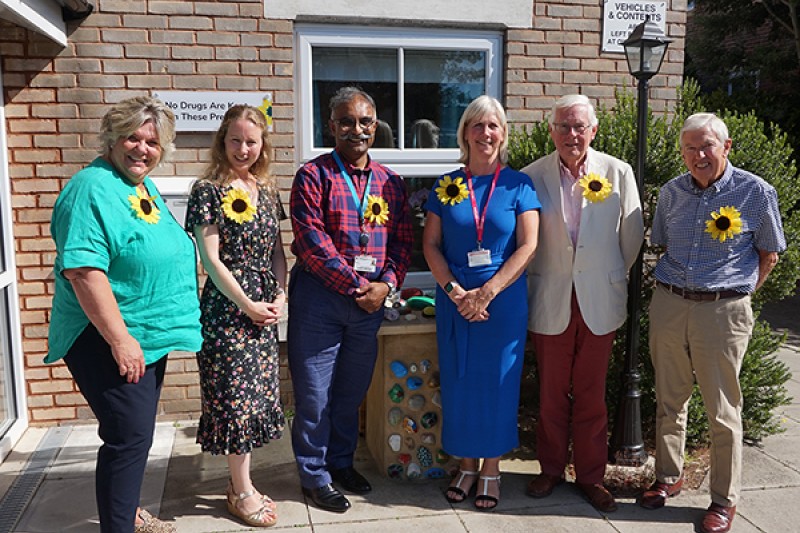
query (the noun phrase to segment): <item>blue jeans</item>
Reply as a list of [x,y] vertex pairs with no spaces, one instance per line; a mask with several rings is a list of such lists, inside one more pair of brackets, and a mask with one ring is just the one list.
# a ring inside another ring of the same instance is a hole
[[326,288],[310,274],[296,267],[292,273],[289,289],[288,357],[295,397],[295,416],[292,427],[292,443],[302,487],[314,489],[332,482],[329,470],[352,466],[354,453],[358,443],[359,409],[371,381],[377,355],[377,333],[383,318],[383,309],[368,314],[358,306],[353,297],[336,293]]
[[64,360],[99,423],[98,434],[104,443],[98,450],[96,472],[96,498],[102,533],[132,533],[148,456],[153,441],[156,413],[167,361],[166,356],[147,366],[145,374],[137,384],[129,383],[120,375],[109,346],[91,323],[75,341]]

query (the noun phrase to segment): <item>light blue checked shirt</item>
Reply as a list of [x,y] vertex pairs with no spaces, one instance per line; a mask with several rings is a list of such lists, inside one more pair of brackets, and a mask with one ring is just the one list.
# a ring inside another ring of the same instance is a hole
[[[686,289],[710,291],[733,290],[745,293],[754,292],[758,278],[759,252],[782,252],[786,247],[775,188],[754,174],[737,168],[728,163],[722,176],[704,191],[696,186],[689,172],[671,180],[661,188],[651,234],[651,244],[666,246],[666,251],[656,265],[655,276],[658,281]],[[727,206],[735,207],[741,214],[742,232],[723,242],[714,239],[706,231],[706,222],[712,218],[711,213]]]

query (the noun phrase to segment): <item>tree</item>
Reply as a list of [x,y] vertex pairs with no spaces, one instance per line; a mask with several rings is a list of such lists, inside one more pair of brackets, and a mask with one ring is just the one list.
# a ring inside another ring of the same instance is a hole
[[725,108],[745,113],[752,109],[764,122],[776,122],[787,132],[795,149],[800,148],[800,112],[795,104],[796,88],[800,82],[800,0],[696,0],[694,9],[687,23],[685,74],[698,79],[704,92],[711,94],[709,104],[713,107]]

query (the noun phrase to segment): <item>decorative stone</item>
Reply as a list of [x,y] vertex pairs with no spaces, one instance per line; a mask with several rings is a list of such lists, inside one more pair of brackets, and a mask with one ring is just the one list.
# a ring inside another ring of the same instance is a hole
[[435,306],[426,306],[422,311],[423,316],[428,317],[435,317]]
[[403,388],[399,384],[395,384],[388,392],[388,395],[392,402],[396,403],[400,403],[404,399],[405,395]]
[[422,426],[426,429],[430,429],[434,427],[438,422],[438,415],[434,412],[428,412],[422,415],[421,422]]
[[440,385],[440,381],[439,374],[438,372],[434,372],[428,381],[428,386],[433,389],[439,389]]
[[432,396],[431,400],[433,404],[440,408],[442,407],[441,397],[441,393],[437,389]]
[[405,437],[404,441],[407,448],[412,451],[416,448],[416,443],[413,437],[409,435]]
[[424,384],[421,378],[414,376],[412,376],[406,379],[406,385],[409,390],[417,390]]
[[390,464],[387,469],[388,477],[391,479],[401,479],[403,474],[404,468],[402,464],[398,464]]
[[403,420],[402,426],[404,430],[408,433],[412,434],[417,433],[418,429],[417,423],[410,417],[406,416]]
[[419,394],[415,394],[409,398],[408,402],[408,406],[411,410],[416,411],[420,411],[424,406],[426,402],[425,397]]
[[392,372],[396,378],[400,379],[404,377],[409,373],[405,365],[400,360],[395,360],[390,364],[390,368]]
[[427,359],[425,359],[420,362],[420,369],[423,374],[426,374],[431,368],[431,361]]
[[402,453],[397,456],[398,461],[402,464],[404,465],[408,465],[411,461],[411,455],[407,453]]
[[393,308],[384,308],[384,319],[391,321],[398,321],[401,315],[400,310]]
[[420,465],[424,468],[430,467],[433,462],[433,458],[432,454],[429,449],[421,445],[417,451],[417,458],[419,461]]
[[448,462],[450,459],[450,455],[446,453],[443,449],[439,449],[437,452],[436,457],[436,462],[440,464],[444,464]]
[[396,426],[402,422],[404,414],[402,410],[398,407],[393,407],[395,408],[390,409],[388,413],[388,422],[390,426]]
[[403,316],[406,321],[412,321],[417,320],[417,315],[412,313],[409,313]]
[[441,479],[445,477],[446,473],[444,469],[436,467],[428,469],[425,473],[425,476],[430,479]]
[[390,448],[393,452],[397,452],[401,450],[402,437],[398,434],[391,434],[388,439],[388,443]]
[[423,433],[421,436],[421,442],[425,444],[432,445],[436,444],[436,436],[432,433]]
[[416,463],[412,462],[407,467],[406,471],[408,479],[416,479],[420,478],[421,474],[422,474],[420,466]]
[[416,373],[418,370],[417,364],[415,363],[411,363],[409,366],[409,372],[414,373]]

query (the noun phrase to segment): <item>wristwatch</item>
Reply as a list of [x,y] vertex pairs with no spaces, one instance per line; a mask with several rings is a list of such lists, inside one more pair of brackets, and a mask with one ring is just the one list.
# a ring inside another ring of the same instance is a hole
[[455,281],[449,281],[444,287],[445,293],[450,294],[456,287],[460,287],[459,283]]
[[389,288],[389,292],[387,295],[387,299],[390,299],[394,297],[396,293],[396,286],[392,282],[384,280],[382,280]]

